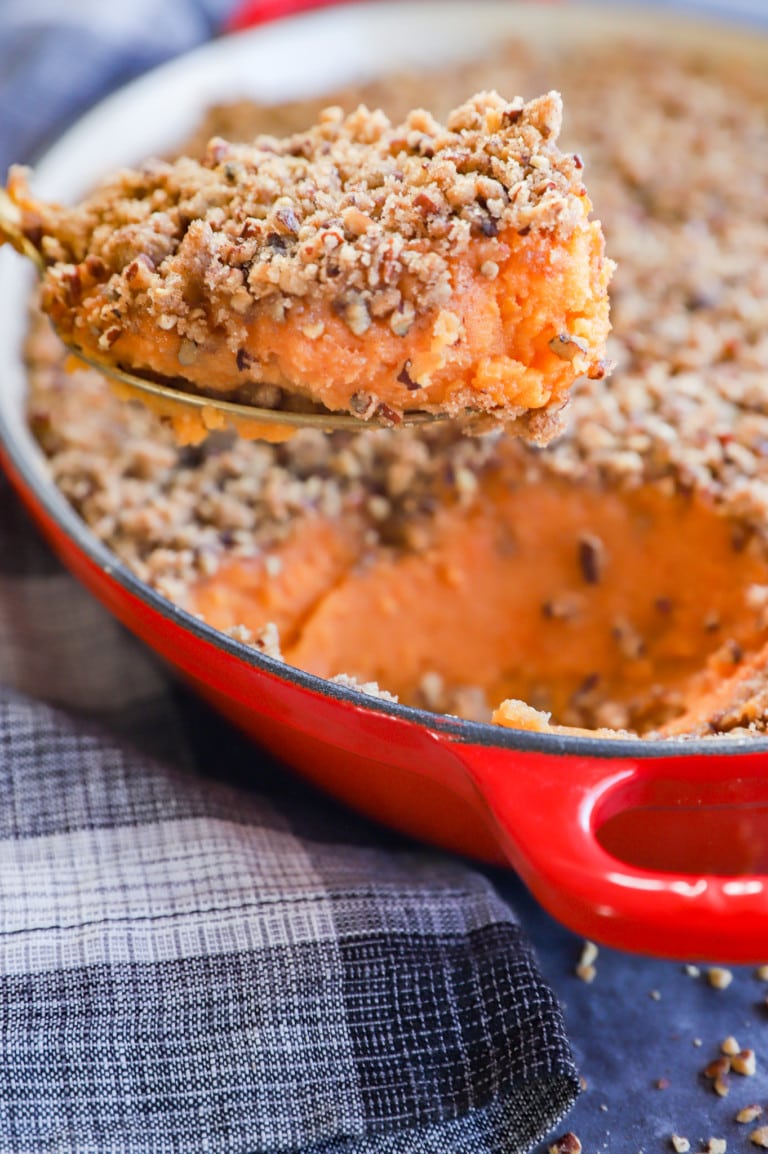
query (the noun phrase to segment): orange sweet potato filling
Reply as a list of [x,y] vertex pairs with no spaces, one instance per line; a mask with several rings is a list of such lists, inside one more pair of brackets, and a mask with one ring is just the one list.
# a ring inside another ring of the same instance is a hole
[[200,583],[194,591],[190,607],[218,629],[226,630],[242,625],[257,632],[268,623],[276,624],[284,649],[294,645],[322,599],[350,572],[362,550],[364,535],[363,527],[352,519],[333,521],[318,517],[307,519],[271,556],[279,558],[279,572],[270,576],[270,566],[262,559],[230,561],[215,576]]
[[735,541],[731,524],[698,498],[667,495],[651,485],[624,494],[551,482],[521,484],[502,470],[482,478],[480,496],[468,507],[446,503],[425,528],[425,543],[418,551],[365,550],[361,531],[335,522],[308,519],[281,549],[282,572],[270,579],[257,562],[233,561],[194,590],[192,608],[217,627],[241,623],[255,630],[272,620],[280,625],[286,661],[325,678],[344,673],[375,681],[407,703],[417,701],[423,675],[437,671],[448,686],[479,685],[492,705],[511,697],[537,709],[511,709],[497,721],[520,728],[548,729],[544,708],[555,723],[578,724],[589,696],[624,708],[636,730],[682,733],[701,725],[723,695],[722,680],[739,676],[744,657],[766,640],[766,631],[747,591],[768,581],[768,566],[762,557]]
[[[365,332],[357,336],[324,299],[297,304],[279,321],[260,311],[249,320],[247,338],[238,353],[221,343],[197,348],[194,362],[185,364],[178,330],[163,331],[149,316],[137,316],[122,333],[113,353],[121,362],[171,379],[179,375],[182,362],[184,378],[211,393],[229,393],[239,374],[237,359],[245,353],[261,363],[260,380],[313,396],[333,411],[354,409],[354,396],[372,394],[396,412],[425,408],[460,413],[464,408],[537,410],[563,402],[576,377],[591,370],[601,358],[609,328],[608,282],[612,266],[605,258],[600,224],[587,220],[590,204],[584,197],[584,220],[567,236],[538,231],[521,236],[511,229],[489,242],[478,242],[452,262],[452,296],[444,308],[418,317],[406,335],[395,335],[387,320],[373,320]],[[104,305],[100,285],[89,296],[87,288],[78,309],[85,322],[77,337],[84,351],[101,361],[105,358],[98,346],[98,329],[88,321]],[[67,318],[56,300],[49,305],[54,322],[62,325]],[[493,280],[479,271],[490,261],[499,268]],[[577,341],[559,343],[561,333]]]

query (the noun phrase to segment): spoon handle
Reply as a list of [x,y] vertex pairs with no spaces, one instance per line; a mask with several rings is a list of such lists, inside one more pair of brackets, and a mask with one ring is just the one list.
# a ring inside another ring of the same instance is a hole
[[33,261],[41,274],[45,268],[45,263],[42,255],[29,238],[24,234],[22,212],[4,188],[0,188],[0,244],[8,243],[22,255]]

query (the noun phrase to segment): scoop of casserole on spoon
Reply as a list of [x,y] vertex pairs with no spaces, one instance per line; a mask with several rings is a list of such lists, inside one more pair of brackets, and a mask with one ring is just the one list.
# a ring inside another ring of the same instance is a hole
[[282,139],[264,136],[244,145],[213,138],[204,157],[152,162],[114,175],[74,208],[40,202],[29,192],[26,169],[12,168],[0,210],[0,235],[39,265],[42,305],[67,347],[169,416],[183,440],[197,440],[210,428],[235,420],[242,435],[281,437],[302,424],[325,428],[452,419],[480,429],[501,425],[543,444],[560,427],[557,417],[577,376],[604,376],[611,267],[583,184],[580,157],[558,151],[562,101],[555,92],[526,103],[483,92],[453,112],[442,126],[426,111],[413,111],[400,126],[362,106],[348,116],[330,107],[310,130]]

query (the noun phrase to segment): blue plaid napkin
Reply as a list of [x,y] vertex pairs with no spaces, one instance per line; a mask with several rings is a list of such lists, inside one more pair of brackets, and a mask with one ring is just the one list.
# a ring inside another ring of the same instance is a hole
[[[510,1154],[529,1150],[567,1112],[579,1089],[559,1006],[544,982],[513,914],[484,877],[454,860],[403,843],[317,797],[171,682],[144,650],[62,570],[37,538],[5,482],[0,478],[0,1149],[6,1154],[165,1154],[313,1152],[317,1154]],[[119,7],[94,0],[6,0],[0,8],[0,163],[28,159],[75,114],[114,84],[212,34],[228,5],[221,0],[135,0]]]

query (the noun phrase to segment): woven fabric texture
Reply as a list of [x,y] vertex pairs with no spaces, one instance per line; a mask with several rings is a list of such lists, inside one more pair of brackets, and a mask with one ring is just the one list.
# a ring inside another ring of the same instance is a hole
[[[8,1154],[47,1151],[105,1154],[308,1151],[326,1154],[509,1154],[530,1149],[567,1111],[579,1091],[560,1010],[511,911],[480,872],[368,826],[310,791],[187,695],[58,565],[29,524],[5,481],[0,480],[0,1149]],[[118,7],[82,0],[29,4],[10,0],[0,8],[0,159],[26,159],[71,115],[132,74],[211,35],[228,4],[139,0]]]

